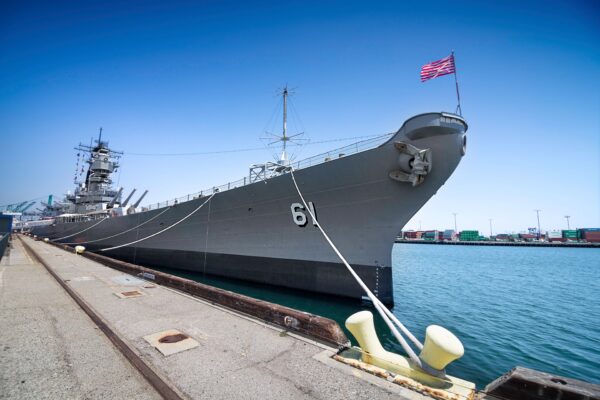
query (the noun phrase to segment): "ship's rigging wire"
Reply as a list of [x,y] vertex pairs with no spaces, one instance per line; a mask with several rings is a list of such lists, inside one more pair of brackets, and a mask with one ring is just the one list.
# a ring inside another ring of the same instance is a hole
[[295,136],[299,136],[293,140],[296,140],[289,143],[294,147],[299,147],[295,154],[290,154],[290,161],[293,161],[299,158],[305,148],[303,145],[306,144],[310,144],[310,137],[305,138],[299,137],[304,135],[305,130],[304,125],[296,108],[292,99],[292,95],[288,99],[289,108],[291,112],[289,114],[291,118],[290,119],[297,128],[299,128],[300,133]]
[[305,200],[300,190],[295,178],[293,167],[289,167],[290,174],[297,192],[306,210],[307,210],[315,224],[338,257],[343,263],[357,282],[365,292],[384,321],[388,326],[404,350],[415,363],[421,368],[431,372],[431,368],[423,363],[396,328],[396,326],[421,350],[423,346],[421,343],[383,304],[366,285],[350,265],[323,229]]
[[140,239],[124,244],[117,246],[101,249],[98,251],[108,251],[113,250],[124,247],[141,242],[158,235],[174,227],[182,222],[186,220],[198,211],[214,197],[217,192],[213,192],[206,201],[205,201],[199,206],[190,213],[178,221],[167,227],[155,233]]
[[289,102],[290,109],[292,112],[290,113],[291,117],[296,125],[299,126],[301,132],[305,132],[304,124],[303,123],[299,113],[298,113],[291,96],[288,99],[288,104]]
[[60,240],[77,235],[86,231],[93,228],[103,222],[109,218],[105,217],[107,218],[102,218],[100,221],[85,229],[75,233],[62,237],[54,239],[51,240],[55,241]]
[[270,117],[266,123],[262,131],[263,132],[268,132],[268,130],[275,126],[276,122],[276,115],[279,114],[283,107],[282,103],[278,101],[279,102],[276,102],[272,113]]
[[[199,152],[168,153],[144,153],[126,152],[125,155],[140,156],[185,156],[208,155],[216,154],[235,153],[264,150],[266,147],[254,147],[252,148],[247,148],[223,150]],[[394,134],[390,133],[388,134],[371,135],[350,137],[333,139],[310,142],[302,144],[292,144],[292,146],[303,146],[313,144],[319,144],[355,140],[361,140],[379,137],[380,136],[386,136]]]
[[83,242],[79,242],[65,243],[63,243],[67,245],[78,244],[85,244],[97,242],[116,237],[124,234],[142,226],[150,222],[163,214],[167,211],[171,209],[171,207],[167,207],[167,208],[158,214],[144,222],[127,230],[114,235],[109,236],[99,239],[92,240]]

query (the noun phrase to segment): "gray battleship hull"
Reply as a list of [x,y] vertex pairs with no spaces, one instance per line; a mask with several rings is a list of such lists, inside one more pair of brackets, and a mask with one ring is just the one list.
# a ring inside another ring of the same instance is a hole
[[[306,224],[300,224],[292,212],[293,205],[301,202],[289,172],[281,175],[215,194],[202,208],[193,212],[209,198],[202,197],[164,208],[97,221],[59,223],[35,228],[33,233],[62,243],[83,244],[88,250],[141,265],[180,269],[285,287],[360,299],[364,294],[307,215]],[[318,221],[360,276],[384,303],[393,304],[391,252],[397,234],[408,221],[440,188],[456,168],[464,152],[466,124],[459,116],[440,113],[428,113],[411,118],[386,142],[374,148],[296,170],[294,174],[305,200],[313,203]],[[431,149],[432,167],[421,184],[415,186],[391,178],[389,174],[399,168],[398,142],[406,143],[421,149]],[[178,223],[160,234],[127,246],[101,252],[104,249],[137,241]]]

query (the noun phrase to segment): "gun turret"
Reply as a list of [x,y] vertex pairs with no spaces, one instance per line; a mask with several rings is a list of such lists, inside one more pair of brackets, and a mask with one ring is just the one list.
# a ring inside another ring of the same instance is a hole
[[122,191],[123,191],[123,187],[121,187],[118,191],[116,195],[114,197],[109,203],[107,206],[107,208],[112,208],[117,200],[118,200],[121,195]]
[[136,191],[136,189],[134,188],[131,193],[130,193],[122,204],[121,206],[124,207],[126,206],[133,195]]
[[145,191],[142,195],[136,202],[133,206],[135,208],[137,208],[145,196],[148,192],[148,190],[145,190]]

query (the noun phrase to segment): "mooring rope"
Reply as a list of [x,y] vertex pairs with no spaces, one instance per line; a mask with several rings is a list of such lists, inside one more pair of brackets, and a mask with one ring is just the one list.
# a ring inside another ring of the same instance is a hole
[[63,239],[77,235],[95,227],[96,226],[105,221],[109,217],[105,217],[95,224],[85,229],[73,234],[65,236],[60,238],[52,239],[52,241],[62,240]]
[[357,282],[365,292],[373,304],[404,350],[417,365],[422,368],[427,368],[399,332],[394,324],[394,322],[410,340],[420,349],[424,346],[408,330],[387,308],[372,292],[354,270],[323,229],[305,200],[300,190],[294,175],[293,169],[290,165],[289,170],[295,187],[305,207],[315,224],[331,247]]
[[112,250],[124,247],[141,242],[158,235],[168,230],[169,230],[190,217],[198,211],[207,203],[214,197],[217,192],[213,192],[206,201],[205,201],[199,206],[194,210],[186,216],[173,224],[155,233],[140,239],[125,244],[98,250],[103,252]]
[[167,207],[167,208],[158,214],[144,222],[132,228],[114,235],[113,235],[99,239],[92,240],[84,242],[79,242],[63,243],[68,245],[75,244],[84,244],[97,242],[116,237],[131,231],[140,227],[150,222],[158,217],[163,214],[170,209],[171,209],[171,207]]

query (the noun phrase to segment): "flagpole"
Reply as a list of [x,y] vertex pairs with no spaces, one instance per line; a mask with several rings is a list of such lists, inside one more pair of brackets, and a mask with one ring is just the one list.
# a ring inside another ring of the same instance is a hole
[[458,81],[457,79],[456,64],[454,56],[454,50],[452,50],[452,56],[454,64],[455,88],[456,87],[457,100],[458,104],[457,103],[456,113],[461,116],[462,116],[462,111],[460,103],[460,98]]

